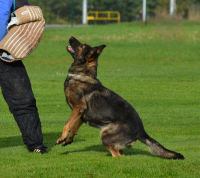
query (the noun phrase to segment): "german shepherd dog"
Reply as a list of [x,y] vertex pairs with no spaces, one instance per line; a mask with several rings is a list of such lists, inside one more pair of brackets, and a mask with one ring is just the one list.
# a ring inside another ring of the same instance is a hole
[[62,135],[57,141],[56,144],[62,143],[63,147],[72,143],[74,138],[83,122],[100,129],[102,133],[100,133],[102,142],[106,149],[110,151],[113,157],[123,156],[124,155],[122,150],[132,146],[139,140],[150,148],[150,150],[160,157],[168,159],[184,159],[183,155],[167,149],[162,146],[162,145],[152,138],[145,132],[143,124],[136,110],[125,100],[117,94],[103,86],[97,78],[97,64],[99,55],[101,54],[106,45],[101,45],[97,47],[92,47],[86,44],[81,44],[76,38],[72,37],[69,40],[70,46],[67,46],[67,50],[74,59],[74,61],[69,69],[69,74],[64,84],[64,89],[67,102],[72,110],[72,112],[64,127]]

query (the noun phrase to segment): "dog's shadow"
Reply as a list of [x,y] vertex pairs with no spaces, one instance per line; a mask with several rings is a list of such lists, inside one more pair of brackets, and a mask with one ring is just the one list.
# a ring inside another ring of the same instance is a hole
[[[86,146],[84,149],[71,151],[67,151],[61,154],[66,154],[78,152],[86,152],[90,151],[101,152],[107,152],[107,156],[111,156],[111,154],[103,145],[99,144],[100,145],[96,145]],[[136,149],[134,147],[132,148],[131,148],[124,150],[123,151],[125,155],[146,155],[156,157],[156,155],[154,155],[147,151]]]
[[[19,136],[1,137],[0,140],[0,149],[4,148],[9,147],[23,146],[26,147],[23,142],[22,140],[22,136],[20,134]],[[52,149],[55,145],[56,139],[60,137],[61,133],[59,132],[53,132],[51,133],[43,133],[44,141],[44,145],[48,147],[48,151],[51,152]],[[107,156],[111,156],[110,152],[102,145],[104,144],[100,144],[98,145],[93,145],[87,146],[82,149],[78,150],[68,151],[63,152],[62,154],[67,154],[77,152],[86,152],[90,151],[101,152],[107,152]],[[156,157],[156,156],[147,151],[136,149],[134,147],[123,151],[125,155],[146,155]],[[83,142],[87,140],[76,138],[75,142],[71,144],[76,144],[76,142]]]

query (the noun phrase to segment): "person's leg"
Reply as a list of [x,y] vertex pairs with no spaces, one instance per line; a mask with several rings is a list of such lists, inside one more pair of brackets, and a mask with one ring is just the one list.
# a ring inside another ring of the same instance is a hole
[[21,60],[13,63],[8,63],[0,60],[0,84],[4,98],[8,105],[10,111],[13,115],[19,127],[22,134],[23,141],[26,145],[29,150],[34,151],[38,147],[42,152],[46,152],[46,148],[43,144],[43,137],[41,128],[41,124],[36,105],[36,101],[34,95],[32,91],[31,84],[25,68]]

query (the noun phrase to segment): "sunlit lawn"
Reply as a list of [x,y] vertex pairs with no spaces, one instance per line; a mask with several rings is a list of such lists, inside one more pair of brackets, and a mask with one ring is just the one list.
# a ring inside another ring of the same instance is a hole
[[[153,23],[146,26],[134,23],[127,23],[60,29],[46,29],[43,37],[38,47],[24,62],[32,83],[33,90],[36,97],[44,135],[44,142],[48,147],[49,154],[43,155],[30,153],[23,144],[20,132],[1,94],[0,99],[0,177],[4,178],[9,177],[112,177],[183,177],[187,178],[200,177],[200,122],[200,27],[199,23],[180,22],[182,23]],[[73,144],[63,147],[54,145],[56,140],[60,137],[64,125],[71,112],[65,100],[63,87],[72,59],[65,47],[69,45],[68,40],[72,35],[82,42],[95,46],[103,44],[107,45],[99,58],[98,77],[103,85],[115,91],[130,103],[137,110],[143,121],[147,133],[157,140],[167,148],[181,153],[185,156],[185,160],[165,160],[157,157],[148,151],[147,147],[138,141],[134,147],[124,151],[126,157],[112,158],[110,153],[104,148],[101,142],[98,130],[87,125],[82,126]]]

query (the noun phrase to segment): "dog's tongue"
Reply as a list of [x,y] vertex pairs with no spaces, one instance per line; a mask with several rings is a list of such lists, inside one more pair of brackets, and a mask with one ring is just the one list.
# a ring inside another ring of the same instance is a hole
[[72,47],[70,46],[68,46],[68,50],[72,53],[74,53],[74,51]]

